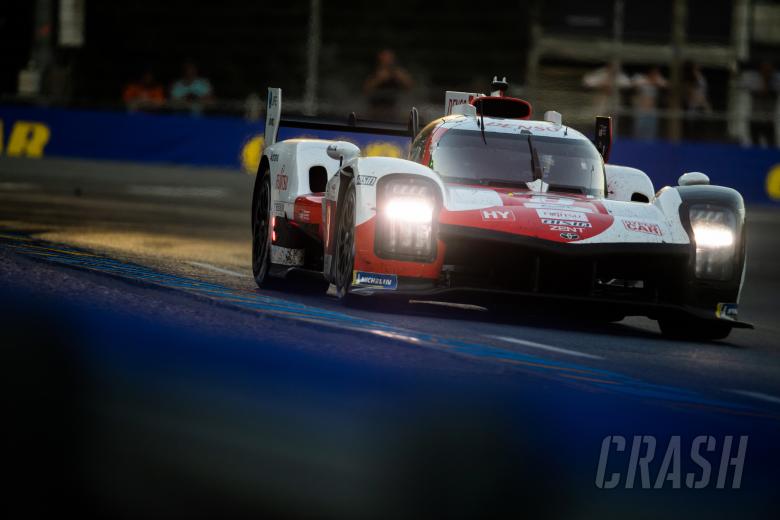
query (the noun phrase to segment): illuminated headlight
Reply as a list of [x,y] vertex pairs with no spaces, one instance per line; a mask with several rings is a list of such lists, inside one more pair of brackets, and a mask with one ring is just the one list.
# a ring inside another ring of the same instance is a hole
[[733,276],[735,249],[737,240],[735,235],[736,219],[732,211],[722,208],[715,208],[707,206],[692,206],[689,213],[696,246],[695,276],[700,279],[723,280],[729,280]]
[[419,198],[396,197],[388,200],[384,210],[388,220],[420,224],[431,223],[433,212],[433,205],[430,200]]
[[398,178],[383,182],[378,192],[379,201],[377,235],[377,251],[381,256],[420,261],[430,261],[434,255],[433,219],[436,202],[432,184],[427,181],[411,178]]

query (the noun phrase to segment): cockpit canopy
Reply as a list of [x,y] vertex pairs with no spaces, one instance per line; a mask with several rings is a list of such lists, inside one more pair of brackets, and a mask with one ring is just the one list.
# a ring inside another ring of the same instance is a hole
[[526,188],[526,184],[541,179],[547,186],[547,191],[574,193],[603,197],[605,193],[605,177],[603,160],[593,144],[586,140],[549,136],[532,135],[528,132],[498,132],[459,128],[443,128],[440,120],[429,125],[420,132],[411,147],[410,159],[428,166],[439,174],[445,182]]

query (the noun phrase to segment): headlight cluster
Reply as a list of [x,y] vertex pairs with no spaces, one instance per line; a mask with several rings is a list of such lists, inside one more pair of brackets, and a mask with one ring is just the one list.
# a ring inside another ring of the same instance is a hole
[[431,260],[435,253],[435,239],[433,235],[433,219],[437,199],[434,193],[434,186],[428,181],[417,179],[400,177],[390,179],[382,183],[378,192],[378,204],[376,248],[380,256],[409,260]]
[[731,279],[733,274],[736,243],[736,218],[733,212],[727,209],[700,205],[690,207],[689,213],[696,246],[695,273],[697,278],[723,281]]

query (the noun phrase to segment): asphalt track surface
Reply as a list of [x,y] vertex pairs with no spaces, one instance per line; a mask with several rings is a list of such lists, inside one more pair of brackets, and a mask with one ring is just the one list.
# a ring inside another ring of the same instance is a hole
[[[475,308],[377,302],[348,308],[324,294],[325,285],[304,279],[275,285],[273,289],[257,289],[251,276],[249,214],[253,177],[238,172],[61,160],[0,159],[0,291],[13,316],[12,299],[32,303],[8,333],[18,345],[36,334],[27,333],[25,316],[48,313],[53,302],[95,345],[109,337],[118,357],[124,343],[160,345],[147,361],[169,348],[172,356],[188,357],[187,346],[200,342],[210,356],[207,366],[222,365],[221,382],[233,380],[244,365],[213,346],[268,347],[262,355],[301,356],[301,374],[289,367],[265,374],[283,388],[298,380],[314,394],[335,397],[311,382],[307,370],[320,374],[319,364],[338,366],[351,400],[365,393],[391,408],[409,406],[425,417],[435,409],[450,418],[437,425],[473,420],[487,424],[473,437],[439,450],[439,456],[468,452],[477,445],[517,446],[540,457],[535,468],[547,467],[549,479],[518,476],[510,481],[526,491],[493,493],[458,479],[415,498],[407,510],[398,505],[411,494],[404,485],[386,485],[382,494],[315,490],[282,476],[272,480],[280,489],[273,500],[261,493],[260,508],[293,515],[323,513],[335,516],[359,516],[393,503],[383,514],[433,512],[489,514],[480,497],[497,507],[564,517],[613,516],[727,516],[748,510],[754,518],[775,513],[780,431],[780,267],[780,210],[748,207],[748,264],[739,317],[755,325],[755,330],[735,330],[727,340],[707,343],[672,341],[662,338],[654,321],[637,317],[606,325],[577,319],[578,308],[507,315]],[[593,485],[602,437],[606,435],[646,435],[664,436],[694,434],[751,435],[742,490],[663,495],[668,501],[626,491],[609,494]],[[364,429],[364,436],[380,439],[371,453],[382,452],[403,423],[414,432],[429,431],[422,420],[391,421],[375,410],[364,415],[325,419],[301,410],[307,429]],[[354,465],[353,478],[376,484],[377,476],[353,450],[335,442],[328,463]],[[281,416],[312,404],[296,392],[261,386],[255,389],[254,403],[268,403],[268,392],[280,396]],[[238,482],[257,483],[245,470],[214,474],[208,484],[233,482],[223,499],[254,509],[248,491],[234,502]],[[275,436],[259,425],[232,426],[235,435],[257,434],[279,439],[299,431],[289,419]],[[200,394],[225,390],[202,365],[189,382]],[[162,503],[179,512],[183,502],[139,493],[146,498],[129,511],[144,513]],[[494,475],[506,452],[495,451],[464,463],[485,462],[478,475]],[[304,447],[325,442],[315,434],[293,442],[305,471],[312,471]],[[101,370],[122,372],[133,386],[125,363],[106,361]],[[202,421],[188,414],[181,428],[202,429]],[[317,466],[312,482],[329,481],[332,474]],[[122,490],[137,484],[129,464]],[[433,462],[435,479],[454,473]],[[525,496],[525,506],[504,499],[508,496]],[[103,407],[116,410],[116,403],[101,395]],[[463,496],[474,496],[473,510],[463,506]],[[369,381],[394,381],[379,391]],[[101,324],[114,321],[117,327],[109,334]],[[170,447],[151,434],[163,452]],[[177,476],[191,474],[179,464]],[[208,408],[211,399],[194,400]],[[529,449],[536,441],[547,449]],[[268,448],[260,458],[277,454]],[[178,338],[161,344],[159,337]],[[499,408],[483,407],[486,399]],[[550,489],[548,480],[563,486]]]

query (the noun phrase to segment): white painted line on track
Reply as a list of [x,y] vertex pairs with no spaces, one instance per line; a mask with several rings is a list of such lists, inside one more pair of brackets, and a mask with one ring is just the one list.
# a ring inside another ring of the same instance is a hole
[[780,404],[780,397],[773,396],[765,393],[744,390],[736,389],[728,389],[729,392],[759,400],[770,402],[776,404]]
[[422,304],[455,308],[459,309],[468,310],[487,311],[488,309],[484,307],[477,305],[469,304],[465,304],[453,302],[425,300],[417,300],[413,299],[408,301],[411,304]]
[[489,337],[503,341],[525,346],[562,354],[591,359],[604,359],[603,357],[558,347],[521,339],[503,336],[489,336]]
[[238,277],[247,278],[251,278],[251,276],[246,274],[226,269],[206,263],[199,262],[193,261],[188,262],[191,265],[209,270],[216,272],[233,276]]
[[173,186],[151,185],[129,185],[126,190],[127,193],[135,195],[183,198],[218,198],[226,196],[228,192],[225,188],[219,187],[193,187]]

